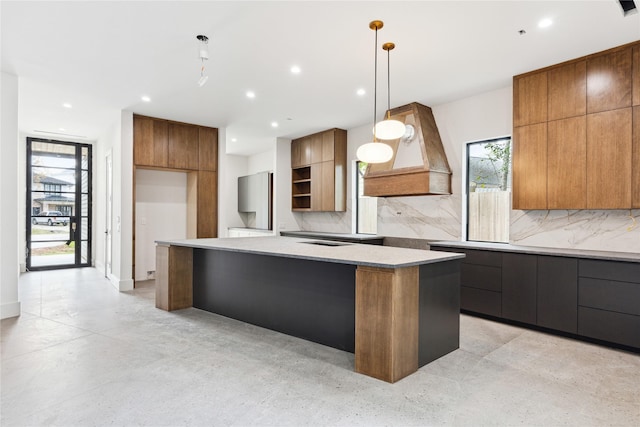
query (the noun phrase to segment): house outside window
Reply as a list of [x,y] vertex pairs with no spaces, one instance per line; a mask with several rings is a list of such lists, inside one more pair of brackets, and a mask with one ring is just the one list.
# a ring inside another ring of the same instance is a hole
[[481,141],[467,144],[467,240],[472,241],[494,242],[509,243],[509,222],[511,207],[511,137],[504,138]]

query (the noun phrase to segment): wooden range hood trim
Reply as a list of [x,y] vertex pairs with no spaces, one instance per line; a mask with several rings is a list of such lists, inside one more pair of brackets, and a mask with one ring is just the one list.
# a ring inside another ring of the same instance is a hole
[[391,118],[407,124],[407,116],[412,115],[417,139],[419,143],[424,164],[420,166],[392,169],[395,161],[400,139],[384,141],[393,148],[394,154],[391,160],[386,163],[369,165],[364,177],[364,195],[369,196],[382,197],[428,195],[446,195],[451,194],[451,171],[431,108],[415,102],[390,110]]

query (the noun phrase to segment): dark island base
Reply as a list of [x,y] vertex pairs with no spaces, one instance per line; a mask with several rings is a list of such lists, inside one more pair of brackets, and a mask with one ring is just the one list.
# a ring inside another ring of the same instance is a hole
[[353,353],[355,340],[355,265],[330,263],[234,252],[194,249],[193,255],[194,269],[193,292],[193,306],[197,308]]
[[[355,283],[356,265],[332,263],[207,249],[193,249],[193,306],[197,308],[342,350],[354,353],[355,347]],[[459,344],[459,260],[453,260],[432,264],[420,265],[419,273],[418,366],[422,366],[458,348]]]

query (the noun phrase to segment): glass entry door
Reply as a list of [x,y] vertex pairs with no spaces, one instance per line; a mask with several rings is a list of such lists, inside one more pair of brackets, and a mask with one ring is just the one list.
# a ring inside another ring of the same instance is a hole
[[89,266],[91,262],[91,208],[92,156],[91,145],[31,138],[27,138],[27,207],[26,211],[27,251],[26,265],[28,270],[32,270]]

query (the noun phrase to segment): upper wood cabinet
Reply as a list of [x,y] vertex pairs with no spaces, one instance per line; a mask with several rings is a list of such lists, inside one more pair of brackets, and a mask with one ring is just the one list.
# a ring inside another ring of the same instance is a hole
[[[513,209],[628,209],[640,206],[640,148],[640,113],[632,105],[640,102],[640,41],[514,77],[513,186]],[[548,125],[544,131],[533,122],[542,118],[547,111],[547,119],[540,122]]]
[[587,115],[587,209],[617,209],[622,207],[631,208],[632,156],[632,108],[626,108]]
[[170,168],[192,170],[198,170],[199,162],[197,153],[199,152],[199,132],[197,126],[175,123],[169,123],[169,161],[168,163]]
[[160,167],[168,167],[168,146],[167,121],[158,121],[151,118],[140,116],[134,116],[134,164],[143,166]]
[[547,159],[548,163],[547,186],[548,209],[586,209],[586,197],[586,119],[585,115],[566,119],[548,122]]
[[513,142],[513,209],[547,209],[547,122],[538,124],[519,127],[514,129]]
[[513,118],[514,126],[521,126],[539,123],[547,121],[548,114],[547,109],[547,72],[538,72],[514,79],[513,92],[514,101]]
[[133,147],[134,153],[134,167],[175,170],[188,172],[187,187],[187,233],[189,238],[217,237],[217,193],[218,129],[143,116],[134,115],[133,121],[134,133]]
[[291,148],[291,164],[293,168],[298,167],[306,166],[310,165],[311,161],[311,141],[309,137],[304,137],[292,141]]
[[202,171],[217,171],[218,153],[218,134],[217,129],[202,127],[198,127],[199,135],[199,151],[198,155],[199,165],[198,169]]
[[552,69],[548,71],[548,121],[567,118],[586,114],[586,61],[580,61]]
[[346,211],[346,131],[339,129],[331,129],[326,131],[303,137],[292,141],[291,153],[292,179],[292,211]]
[[605,54],[592,56],[587,61],[587,113],[593,113],[628,107],[632,105],[632,48],[627,48]]

